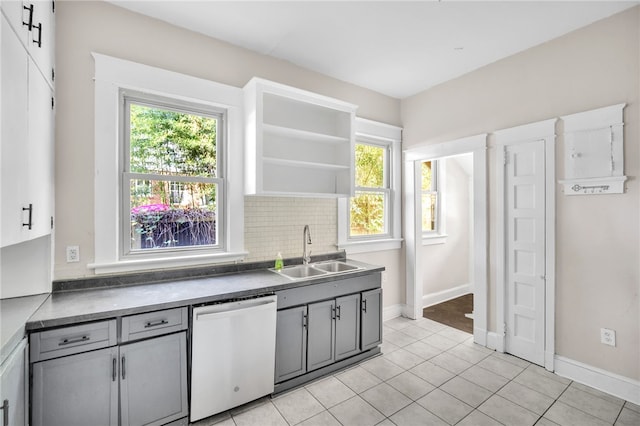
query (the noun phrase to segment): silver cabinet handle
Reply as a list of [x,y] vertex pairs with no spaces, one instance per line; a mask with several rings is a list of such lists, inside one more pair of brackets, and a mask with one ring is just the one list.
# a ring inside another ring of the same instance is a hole
[[362,309],[365,314],[367,311],[367,302],[366,304],[367,300],[365,299],[363,299],[362,302]]
[[117,366],[117,359],[114,357],[112,361],[112,381],[116,381],[117,375],[117,370],[116,372]]
[[341,319],[341,307],[339,304],[336,308],[336,319],[339,320]]
[[149,328],[158,326],[168,324],[168,320],[164,319],[161,320],[153,322],[150,321],[145,323],[145,328]]
[[121,359],[122,376],[122,380],[125,380],[125,358],[123,355]]
[[83,342],[90,340],[89,336],[85,335],[81,337],[76,339],[70,339],[66,338],[61,341],[58,345],[61,346],[78,343]]

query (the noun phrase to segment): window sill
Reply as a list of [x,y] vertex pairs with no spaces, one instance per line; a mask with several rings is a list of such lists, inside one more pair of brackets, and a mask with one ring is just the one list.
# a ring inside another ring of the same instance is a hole
[[338,250],[345,250],[349,254],[353,254],[371,252],[401,249],[403,239],[380,239],[378,240],[352,241],[338,244]]
[[166,257],[161,257],[149,259],[144,259],[126,260],[107,263],[95,263],[87,265],[88,268],[93,269],[96,275],[125,272],[132,272],[178,267],[194,266],[219,263],[225,263],[244,260],[249,252],[228,252],[222,253],[182,256]]
[[427,236],[423,236],[422,239],[422,244],[423,246],[434,245],[443,244],[445,243],[448,236],[449,235],[443,234],[439,234],[437,235]]

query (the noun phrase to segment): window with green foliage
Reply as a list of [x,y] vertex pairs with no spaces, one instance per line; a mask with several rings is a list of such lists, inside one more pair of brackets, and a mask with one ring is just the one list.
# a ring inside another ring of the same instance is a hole
[[389,147],[364,143],[356,143],[355,148],[355,197],[350,198],[350,238],[387,235],[389,231],[388,216],[389,192],[389,174],[388,170],[389,164]]
[[438,232],[439,228],[439,214],[438,203],[439,197],[438,186],[437,161],[424,161],[422,164],[421,178],[422,210],[422,233],[431,233]]
[[125,124],[122,174],[123,236],[125,254],[204,247],[214,248],[219,246],[220,217],[223,187],[221,158],[223,113],[168,100],[124,95],[123,99]]

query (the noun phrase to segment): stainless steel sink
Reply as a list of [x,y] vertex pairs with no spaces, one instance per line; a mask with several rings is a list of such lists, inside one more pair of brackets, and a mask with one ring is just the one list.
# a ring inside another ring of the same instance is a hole
[[320,263],[296,265],[285,267],[280,270],[270,269],[272,271],[280,274],[292,280],[315,277],[325,275],[343,273],[356,270],[361,268],[339,261],[329,261]]
[[334,273],[345,272],[360,269],[356,266],[350,265],[346,263],[338,261],[332,261],[330,262],[326,262],[314,264],[312,266],[317,269],[325,271],[329,273]]
[[327,274],[327,272],[322,270],[317,269],[309,265],[296,265],[292,266],[286,267],[278,271],[273,270],[287,277],[292,279],[313,277],[315,276]]

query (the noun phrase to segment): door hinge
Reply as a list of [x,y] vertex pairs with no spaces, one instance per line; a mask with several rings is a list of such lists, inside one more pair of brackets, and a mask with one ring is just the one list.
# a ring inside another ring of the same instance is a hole
[[50,225],[51,223],[51,229],[55,228],[54,227],[54,218],[55,217],[51,216],[51,220]]
[[55,81],[55,70],[53,67],[51,70],[51,77],[52,81]]
[[55,103],[54,98],[55,97],[51,97],[51,109],[54,110]]
[[507,322],[503,323],[503,328],[502,332],[504,336],[505,335],[506,337],[507,331],[507,323],[505,323]]
[[506,166],[508,163],[508,152],[506,150],[502,153],[504,154],[503,159],[503,164]]

